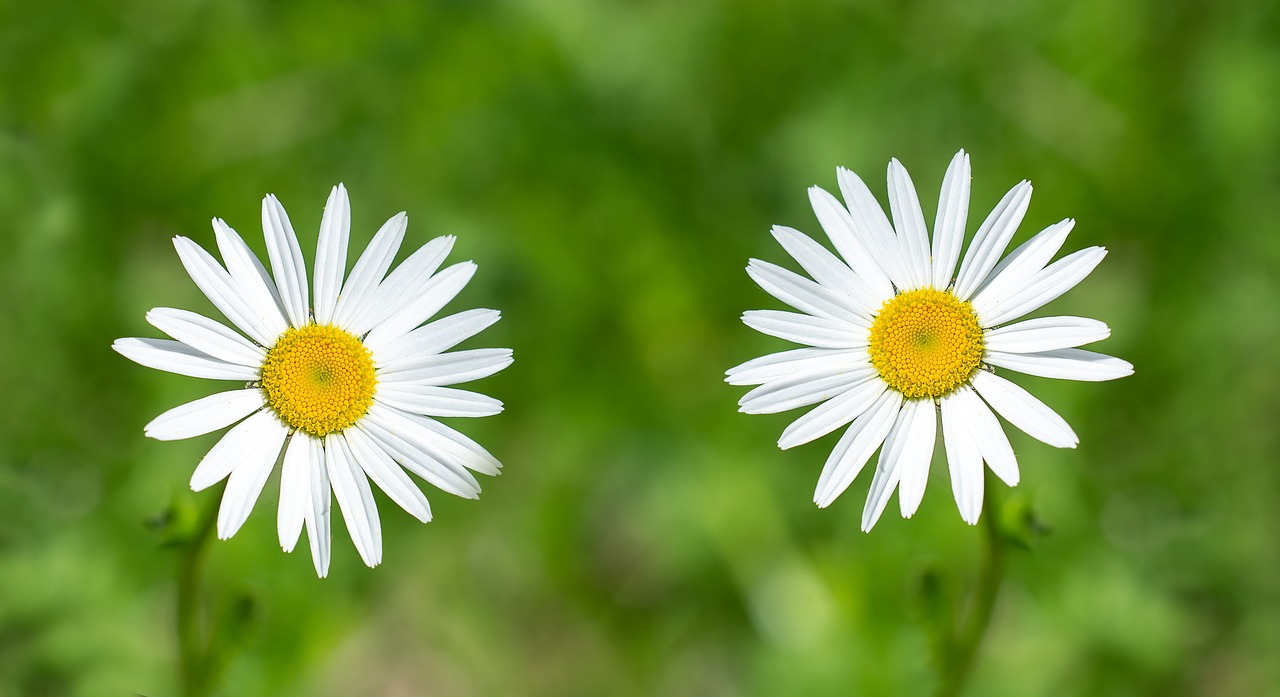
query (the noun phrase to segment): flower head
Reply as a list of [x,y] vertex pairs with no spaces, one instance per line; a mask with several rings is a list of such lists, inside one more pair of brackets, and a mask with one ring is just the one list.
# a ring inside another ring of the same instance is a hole
[[963,150],[952,159],[943,183],[931,240],[911,177],[895,158],[887,168],[891,221],[862,180],[850,170],[837,170],[844,204],[818,186],[810,189],[812,207],[839,256],[793,228],[775,227],[772,234],[812,279],[752,258],[746,270],[763,289],[800,312],[747,311],[742,320],[758,331],[807,346],[751,360],[728,371],[727,383],[757,386],[740,400],[741,412],[772,413],[818,404],[784,431],[778,446],[791,448],[848,426],[824,465],[813,500],[825,508],[845,490],[879,448],[880,454],[861,521],[864,531],[873,527],[897,488],[902,516],[911,517],[922,501],[940,420],[954,495],[963,520],[976,524],[983,501],[983,461],[1009,486],[1018,484],[1019,472],[1012,449],[995,413],[1037,439],[1055,447],[1074,448],[1079,438],[1062,418],[1025,390],[995,373],[996,367],[1043,377],[1088,381],[1110,380],[1132,374],[1132,366],[1123,360],[1077,348],[1110,336],[1105,323],[1081,317],[1047,317],[1014,322],[1074,288],[1106,256],[1103,247],[1086,248],[1050,263],[1075,224],[1069,219],[1050,226],[1001,259],[1028,207],[1032,186],[1025,180],[1011,189],[980,225],[961,261],[969,203],[970,165]]
[[406,470],[443,490],[466,498],[477,498],[481,488],[471,472],[499,475],[501,464],[480,445],[432,417],[495,415],[502,410],[501,402],[481,394],[448,387],[494,374],[512,363],[508,348],[445,352],[500,319],[496,310],[469,310],[424,324],[456,296],[475,273],[475,264],[463,262],[438,271],[455,240],[448,235],[424,245],[388,274],[405,232],[408,217],[402,212],[385,223],[346,275],[350,214],[347,192],[341,184],[333,188],[323,214],[311,288],[299,243],[281,203],[270,194],[263,201],[262,220],[271,274],[236,232],[218,218],[212,222],[223,264],[185,236],[174,240],[180,259],[197,286],[237,329],[184,309],[156,308],[146,319],[173,340],[137,338],[117,339],[112,348],[141,365],[189,376],[248,383],[241,388],[215,394],[169,410],[145,426],[146,435],[161,440],[185,439],[233,426],[197,465],[190,484],[197,492],[227,479],[217,521],[219,538],[230,538],[244,524],[283,450],[278,526],[281,547],[292,552],[305,525],[317,574],[326,576],[330,559],[329,502],[334,494],[361,558],[371,567],[381,562],[381,528],[369,481],[423,523],[431,519],[429,503]]

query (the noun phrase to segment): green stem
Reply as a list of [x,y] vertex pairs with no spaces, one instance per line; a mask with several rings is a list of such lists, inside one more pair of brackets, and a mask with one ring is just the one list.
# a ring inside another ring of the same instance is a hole
[[183,547],[177,570],[176,626],[179,644],[180,672],[183,694],[189,697],[204,697],[209,691],[208,641],[202,620],[201,603],[201,566],[215,529],[220,495],[209,497],[210,503],[202,513],[193,534]]
[[1000,528],[1000,506],[996,496],[997,486],[987,486],[987,497],[984,504],[984,556],[980,575],[963,615],[958,617],[946,649],[941,658],[942,677],[937,697],[960,697],[971,674],[980,647],[987,631],[1006,568],[1005,539]]

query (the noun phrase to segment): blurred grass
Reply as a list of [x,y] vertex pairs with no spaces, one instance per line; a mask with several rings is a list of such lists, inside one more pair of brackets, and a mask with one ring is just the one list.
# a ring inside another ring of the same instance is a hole
[[242,533],[213,547],[207,570],[218,602],[243,609],[221,695],[755,695],[920,694],[934,685],[917,588],[935,575],[943,597],[959,596],[976,567],[981,533],[959,522],[942,466],[915,520],[887,515],[871,536],[857,532],[866,476],[829,510],[815,511],[809,496],[834,437],[783,453],[773,443],[792,415],[743,417],[723,369],[783,345],[740,326],[742,309],[777,306],[741,272],[747,258],[785,259],[766,231],[775,222],[817,233],[804,188],[834,185],[834,167],[851,166],[882,193],[880,171],[894,155],[911,168],[930,220],[943,168],[960,146],[974,157],[972,224],[1022,177],[1037,188],[1020,240],[1065,216],[1079,220],[1069,248],[1103,243],[1112,253],[1090,280],[1048,310],[1097,316],[1115,330],[1102,349],[1133,361],[1134,377],[1098,386],[1018,379],[1062,413],[1083,437],[1078,451],[1056,451],[1015,434],[1024,481],[1009,497],[1034,510],[1051,532],[1016,555],[971,695],[1280,695],[1280,644],[1280,434],[1278,170],[1277,4],[1264,2],[641,2],[221,2],[0,3],[0,396],[0,695],[174,694],[173,552],[146,521],[209,503],[185,484],[213,436],[170,444],[143,439],[140,426],[165,408],[208,392],[210,384],[138,368],[109,351],[114,337],[152,334],[142,315],[159,304],[213,311],[184,275],[168,240],[178,233],[210,245],[209,218],[223,216],[260,252],[257,204],[267,191],[282,198],[310,256],[326,191],[340,180],[353,192],[353,249],[397,210],[410,212],[408,248],[449,232],[481,269],[456,306],[501,308],[504,320],[471,343],[514,348],[517,364],[478,387],[508,403],[501,417],[454,424],[490,448],[507,466],[476,503],[430,493],[436,520],[422,527],[381,497],[387,562],[367,571],[336,520],[332,576],[319,582],[304,554],[279,553],[270,487]]

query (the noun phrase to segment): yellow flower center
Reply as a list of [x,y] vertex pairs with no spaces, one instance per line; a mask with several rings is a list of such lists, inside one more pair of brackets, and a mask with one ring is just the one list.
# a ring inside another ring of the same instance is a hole
[[873,364],[885,382],[908,398],[938,398],[966,383],[980,364],[984,351],[983,332],[971,305],[948,292],[926,288],[902,293],[885,302],[872,324],[869,340],[869,353]]
[[265,391],[267,404],[288,424],[294,428],[317,437],[349,428],[369,410],[376,388],[375,369],[370,351],[354,336],[336,327],[312,324],[301,328],[289,328],[268,352],[261,371],[261,387]]

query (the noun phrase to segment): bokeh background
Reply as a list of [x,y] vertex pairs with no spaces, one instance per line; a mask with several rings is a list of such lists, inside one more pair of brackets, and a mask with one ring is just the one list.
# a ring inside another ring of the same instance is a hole
[[336,518],[331,577],[318,581],[305,550],[282,555],[276,542],[274,479],[242,532],[209,550],[206,591],[224,668],[216,695],[860,695],[925,693],[934,686],[925,585],[946,603],[962,597],[978,569],[983,531],[960,522],[940,455],[920,514],[905,522],[890,511],[870,536],[857,531],[868,476],[827,511],[811,505],[812,489],[835,436],[783,453],[773,443],[795,413],[756,418],[735,413],[741,390],[721,383],[724,368],[786,346],[740,325],[743,309],[779,306],[742,272],[749,256],[788,262],[767,231],[776,222],[819,233],[804,190],[814,183],[834,190],[837,164],[858,170],[882,197],[884,165],[895,155],[912,171],[930,222],[946,161],[962,146],[973,155],[971,229],[1009,187],[1027,177],[1037,192],[1016,243],[1065,216],[1079,221],[1067,250],[1102,243],[1111,255],[1092,277],[1046,312],[1095,316],[1114,327],[1102,349],[1134,362],[1134,377],[1096,385],[1016,378],[1070,420],[1083,439],[1077,451],[1057,451],[1014,432],[1024,483],[1004,497],[1034,532],[1016,549],[970,695],[1280,695],[1280,360],[1280,101],[1277,3],[1078,0],[1046,2],[628,1],[285,2],[130,0],[0,3],[0,695],[176,695],[175,540],[212,499],[185,486],[194,465],[216,436],[166,444],[143,438],[142,425],[165,408],[210,392],[212,383],[142,369],[109,350],[116,336],[156,336],[142,315],[157,305],[215,312],[185,276],[169,241],[179,233],[211,246],[210,218],[224,216],[260,253],[259,200],[272,191],[286,204],[309,260],[328,188],[342,180],[352,193],[354,251],[394,212],[409,211],[408,250],[444,233],[459,235],[454,260],[476,259],[480,272],[451,308],[499,307],[505,319],[467,345],[513,347],[515,366],[474,386],[507,402],[494,419],[452,421],[506,463],[478,502],[429,491],[436,519],[423,527],[381,496],[385,564],[366,570]]

